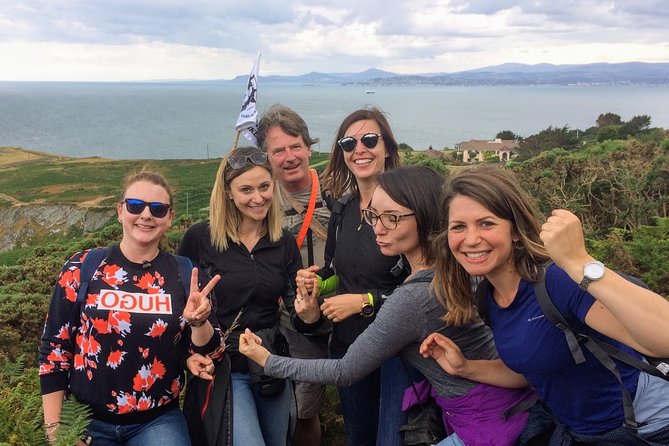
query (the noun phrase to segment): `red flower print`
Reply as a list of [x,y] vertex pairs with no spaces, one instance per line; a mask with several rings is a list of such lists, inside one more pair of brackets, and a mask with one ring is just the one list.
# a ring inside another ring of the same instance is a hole
[[180,393],[181,385],[178,379],[174,379],[172,382],[170,389],[170,391],[176,398]]
[[74,357],[74,368],[77,370],[83,370],[84,366],[84,356],[80,354],[75,354]]
[[92,326],[98,333],[99,334],[107,334],[111,333],[108,321],[107,321],[103,319],[93,318],[92,321]]
[[130,332],[131,326],[130,320],[132,316],[127,312],[114,311],[109,313],[108,321],[111,328],[117,333],[121,334],[124,338],[126,334]]
[[157,359],[155,357],[154,360],[151,370],[152,375],[153,375],[159,379],[161,379],[164,377],[166,370],[164,364]]
[[117,406],[119,414],[123,414],[128,413],[136,409],[137,405],[137,401],[135,396],[131,394],[126,394],[125,392],[121,392],[117,397]]
[[79,279],[78,275],[79,269],[75,269],[76,276],[72,270],[67,270],[62,272],[58,280],[58,285],[62,287],[65,292],[65,297],[71,302],[75,302],[77,294],[75,290],[75,285],[78,290],[79,283]]
[[[145,290],[149,294],[159,294],[161,291],[159,278],[154,276],[150,273],[146,272],[140,279],[136,281],[136,286],[141,289]],[[158,276],[160,275],[157,273],[155,274]]]
[[69,340],[70,338],[69,327],[69,323],[67,323],[60,328],[59,333],[55,336],[58,338],[64,340]]
[[137,408],[138,411],[146,410],[152,408],[153,404],[152,400],[150,397],[146,396],[142,396],[138,401]]
[[43,363],[41,363],[39,369],[39,375],[46,375],[52,373],[55,368],[54,365]]
[[126,280],[127,274],[122,268],[117,265],[107,265],[103,267],[101,279],[106,283],[111,286],[115,288],[118,286],[123,284]]
[[153,323],[150,329],[146,334],[148,336],[156,338],[161,336],[165,331],[167,327],[167,323],[162,320],[163,319],[158,319],[157,321]]
[[113,369],[117,369],[120,364],[121,364],[126,353],[126,352],[118,350],[112,350],[109,355],[107,359],[106,365],[112,368]]
[[143,365],[135,376],[133,380],[133,390],[138,391],[149,390],[155,382],[155,378],[152,374],[150,369],[147,365]]
[[99,296],[99,294],[94,294],[90,293],[86,298],[85,307],[95,307],[97,303]]
[[66,362],[67,360],[66,354],[64,354],[62,350],[59,348],[54,348],[49,354],[47,357],[47,360],[53,362]]
[[95,336],[91,336],[83,339],[80,345],[82,354],[87,355],[96,355],[101,351],[101,346],[99,342],[95,338]]

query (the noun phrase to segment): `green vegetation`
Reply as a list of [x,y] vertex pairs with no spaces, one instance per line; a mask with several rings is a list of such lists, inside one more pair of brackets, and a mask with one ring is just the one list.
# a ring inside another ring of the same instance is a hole
[[[535,145],[530,150],[531,156],[508,162],[506,167],[515,171],[525,187],[537,200],[541,212],[547,214],[556,207],[569,208],[583,220],[591,253],[614,268],[622,270],[641,278],[653,289],[669,297],[669,134],[665,130],[648,128],[650,118],[633,119],[626,123],[614,114],[602,114],[597,121],[597,126],[579,134],[574,129],[552,127],[523,139]],[[31,445],[40,443],[42,436],[42,418],[36,364],[37,348],[53,285],[64,261],[76,251],[95,246],[104,246],[120,239],[120,225],[113,220],[109,224],[95,232],[83,235],[74,230],[67,234],[34,240],[31,244],[0,254],[0,445]],[[146,167],[164,173],[174,188],[178,218],[164,241],[166,248],[174,251],[186,227],[206,217],[209,195],[220,160],[99,161],[42,158],[1,168],[0,191],[22,202],[77,203],[85,202],[113,207],[117,199],[121,179],[130,171]],[[342,442],[343,422],[338,412],[336,391],[331,386],[328,390],[328,404],[322,415],[326,445]],[[428,165],[444,173],[461,168],[453,166],[451,157],[431,158],[404,145],[402,155],[403,163]],[[81,426],[81,408],[75,405],[68,409],[70,427],[67,432],[75,438]],[[311,159],[312,167],[322,170],[329,155],[315,152]],[[600,138],[603,135],[626,135],[625,139]],[[9,204],[0,198],[1,210]],[[499,135],[510,136],[513,132],[505,131]]]

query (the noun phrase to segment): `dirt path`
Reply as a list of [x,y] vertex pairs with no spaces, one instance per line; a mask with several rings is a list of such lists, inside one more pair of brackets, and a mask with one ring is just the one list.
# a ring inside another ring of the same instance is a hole
[[0,193],[0,200],[8,201],[14,205],[26,204],[23,202],[22,202],[11,196],[3,193]]

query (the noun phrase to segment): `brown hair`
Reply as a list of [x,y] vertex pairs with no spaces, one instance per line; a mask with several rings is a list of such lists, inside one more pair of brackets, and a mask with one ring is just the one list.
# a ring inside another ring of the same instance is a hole
[[307,124],[298,113],[291,109],[280,104],[274,104],[262,114],[259,121],[257,134],[258,140],[258,145],[263,151],[267,152],[266,139],[266,134],[269,129],[276,126],[280,127],[284,132],[294,137],[301,136],[306,146],[310,147],[314,144],[318,143],[318,138],[311,138]]
[[443,320],[457,326],[470,322],[476,318],[471,292],[471,279],[465,269],[457,262],[448,245],[448,225],[450,204],[455,196],[462,195],[474,200],[479,203],[499,218],[509,221],[512,227],[512,234],[519,239],[512,252],[512,262],[515,269],[523,279],[534,282],[538,277],[539,265],[550,259],[539,236],[541,225],[535,202],[522,188],[512,172],[499,167],[484,167],[465,170],[447,180],[442,208],[444,213],[444,231],[434,240],[437,257],[433,284],[439,301],[448,310]]
[[329,191],[333,198],[337,199],[348,192],[357,194],[358,190],[357,180],[345,164],[343,153],[337,142],[344,136],[347,129],[356,122],[364,120],[373,120],[379,125],[384,144],[388,155],[385,159],[385,171],[390,170],[400,165],[399,146],[395,139],[385,114],[380,108],[371,107],[354,111],[345,118],[338,128],[332,146],[329,161],[322,175],[323,179],[321,187],[325,190]]
[[279,188],[277,187],[271,167],[268,161],[258,165],[248,162],[243,166],[234,170],[227,161],[231,158],[237,156],[247,156],[254,153],[261,152],[259,148],[247,146],[248,147],[240,147],[230,151],[222,160],[220,164],[210,198],[210,207],[209,211],[211,242],[218,250],[222,251],[228,249],[228,239],[239,244],[239,226],[242,220],[241,213],[228,197],[230,190],[230,183],[239,176],[257,166],[270,172],[273,189],[273,196],[268,213],[263,224],[263,235],[268,233],[271,241],[278,241],[282,235],[282,212],[280,204]]
[[166,179],[160,174],[154,172],[142,170],[142,171],[128,174],[124,179],[122,184],[123,186],[122,199],[125,198],[125,195],[129,187],[138,182],[144,181],[163,187],[169,195],[169,203],[173,208],[173,193]]

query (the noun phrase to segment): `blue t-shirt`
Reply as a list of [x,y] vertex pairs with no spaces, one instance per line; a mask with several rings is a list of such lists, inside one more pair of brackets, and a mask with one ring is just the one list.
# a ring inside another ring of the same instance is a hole
[[[564,334],[545,317],[536,299],[532,283],[521,280],[517,295],[510,307],[502,308],[488,295],[488,304],[492,330],[499,354],[504,363],[513,370],[524,375],[557,418],[576,433],[587,434],[599,434],[624,425],[622,390],[614,375],[602,365],[586,348],[582,348],[586,362],[576,365],[570,352]],[[585,325],[584,318],[596,299],[584,291],[558,266],[553,265],[547,270],[546,283],[548,292],[557,309],[573,328],[586,334],[603,339],[638,356],[633,350],[596,332]],[[639,370],[616,361],[625,386],[633,399],[639,375]]]

